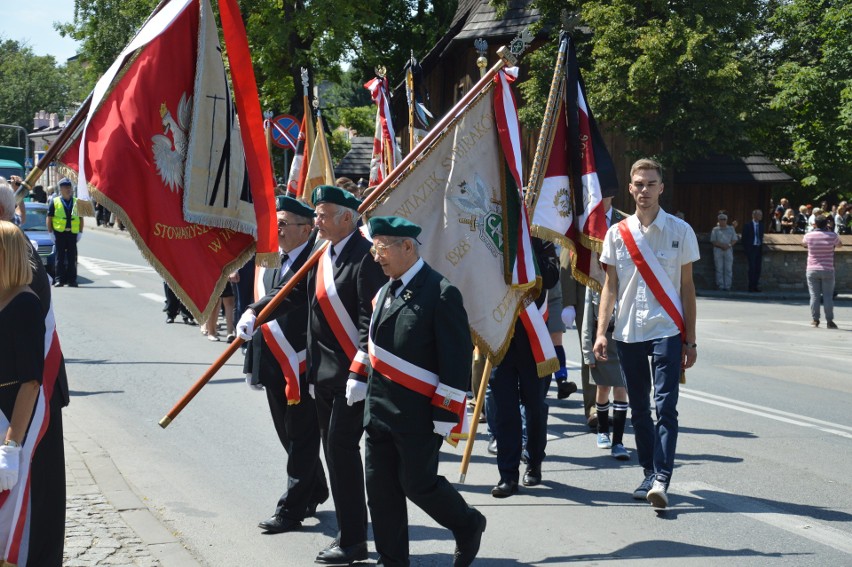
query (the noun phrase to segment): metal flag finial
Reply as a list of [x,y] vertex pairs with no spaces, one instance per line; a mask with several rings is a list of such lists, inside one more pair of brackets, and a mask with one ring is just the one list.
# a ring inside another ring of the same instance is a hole
[[381,65],[374,68],[375,72],[377,76],[381,79],[383,79],[386,75],[387,71],[385,66]]
[[309,81],[309,76],[308,69],[302,66],[301,71],[301,79],[303,87],[303,96],[308,97]]
[[508,64],[513,66],[517,64],[519,58],[534,39],[534,35],[527,27],[518,33],[516,37],[509,42],[508,48],[502,46],[498,51],[498,55],[507,61]]

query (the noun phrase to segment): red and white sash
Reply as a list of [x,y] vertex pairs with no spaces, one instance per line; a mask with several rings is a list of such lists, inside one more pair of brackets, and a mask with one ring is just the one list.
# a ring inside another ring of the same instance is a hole
[[519,317],[526,331],[536,364],[539,377],[547,376],[558,369],[558,361],[553,343],[546,325],[547,311],[547,299],[539,309],[533,301],[520,313]]
[[369,354],[369,359],[373,369],[379,372],[393,382],[422,395],[430,399],[433,406],[439,407],[458,415],[458,421],[446,440],[455,447],[459,439],[467,438],[469,431],[469,422],[466,411],[466,392],[441,383],[438,375],[401,358],[377,345],[370,338],[368,342]]
[[[280,325],[276,320],[272,319],[261,326],[261,331],[269,349],[279,364],[285,380],[285,394],[289,405],[298,404],[301,400],[299,376],[306,370],[306,350],[296,351],[287,339]],[[255,302],[269,293],[263,279],[268,268],[257,266],[255,280]]]
[[[639,221],[634,217],[629,217],[618,223],[618,230],[637,269],[657,300],[676,325],[680,331],[682,340],[686,341],[685,323],[684,323],[682,302],[673,282],[660,263],[639,229]],[[634,222],[628,223],[632,218]]]
[[[31,511],[30,502],[31,461],[36,448],[47,430],[50,420],[50,400],[53,393],[61,362],[61,350],[55,324],[54,313],[52,303],[45,320],[45,355],[42,384],[25,441],[22,446],[19,474],[19,480],[12,490],[0,492],[0,547],[3,559],[10,564],[19,565],[27,565]],[[0,430],[8,430],[9,418],[0,412]]]
[[334,335],[347,357],[352,361],[350,371],[355,372],[362,376],[366,377],[368,373],[367,365],[369,360],[367,353],[358,349],[358,333],[356,325],[347,312],[337,292],[334,277],[333,263],[330,254],[330,247],[327,247],[317,266],[316,289],[316,296],[322,312],[330,326]]

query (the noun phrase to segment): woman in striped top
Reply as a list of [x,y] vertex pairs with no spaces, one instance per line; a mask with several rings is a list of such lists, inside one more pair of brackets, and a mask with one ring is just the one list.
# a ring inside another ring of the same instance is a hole
[[826,216],[820,215],[814,219],[814,230],[804,235],[802,245],[808,249],[806,276],[810,297],[810,305],[813,327],[818,327],[820,320],[820,297],[823,301],[828,329],[838,329],[833,320],[833,295],[835,283],[834,256],[834,249],[842,246],[839,236],[832,231],[828,230],[828,220]]

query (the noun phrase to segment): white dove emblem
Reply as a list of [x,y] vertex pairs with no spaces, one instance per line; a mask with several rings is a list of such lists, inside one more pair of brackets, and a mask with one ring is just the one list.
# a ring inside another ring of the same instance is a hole
[[[152,149],[159,174],[170,190],[175,191],[183,186],[184,167],[187,150],[187,142],[188,130],[191,117],[192,97],[183,93],[178,105],[178,120],[176,121],[164,103],[160,106],[160,113],[162,120],[164,134],[155,134],[152,138]],[[168,133],[172,133],[169,139]]]
[[458,184],[459,189],[457,194],[450,195],[449,199],[456,207],[466,213],[474,215],[480,218],[488,213],[489,195],[487,189],[484,184],[477,176],[473,185],[468,184],[465,180]]

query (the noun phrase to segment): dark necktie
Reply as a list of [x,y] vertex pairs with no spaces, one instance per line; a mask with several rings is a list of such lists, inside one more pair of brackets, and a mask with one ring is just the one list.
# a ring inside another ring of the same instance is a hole
[[395,280],[390,283],[389,291],[391,296],[395,298],[397,296],[397,292],[402,286],[402,281],[400,280]]

